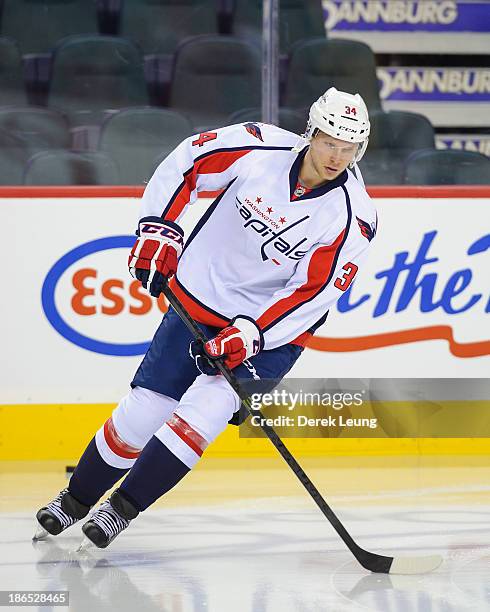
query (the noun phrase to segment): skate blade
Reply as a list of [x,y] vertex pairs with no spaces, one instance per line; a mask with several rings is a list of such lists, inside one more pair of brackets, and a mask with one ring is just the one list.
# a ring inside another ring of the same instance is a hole
[[94,543],[86,537],[84,537],[81,543],[75,552],[79,554],[82,554],[86,552],[90,549],[94,547],[95,547]]
[[45,539],[50,535],[48,531],[43,528],[38,522],[36,526],[36,531],[32,539],[33,542],[40,541]]

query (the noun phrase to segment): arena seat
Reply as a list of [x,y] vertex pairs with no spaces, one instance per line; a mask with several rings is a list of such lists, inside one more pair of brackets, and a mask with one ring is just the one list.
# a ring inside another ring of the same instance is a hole
[[106,154],[99,152],[77,152],[61,150],[39,152],[29,159],[25,168],[23,180],[25,185],[108,185],[120,183],[120,177],[116,163]]
[[215,128],[224,124],[230,114],[242,108],[245,102],[251,106],[259,106],[261,97],[261,63],[259,51],[251,45],[237,38],[224,36],[201,36],[190,39],[179,48],[176,55],[170,94],[169,106],[189,117],[196,131]]
[[108,110],[115,110],[125,107],[148,104],[148,93],[143,70],[143,57],[140,49],[131,41],[117,37],[107,36],[80,35],[69,37],[60,42],[53,55],[52,73],[49,90],[48,106],[65,112],[73,125],[87,124],[100,122]]
[[352,93],[360,92],[370,112],[381,108],[374,53],[369,46],[360,42],[338,39],[326,40],[322,37],[299,43],[291,50],[289,69],[287,74],[284,98],[281,104],[294,108],[303,108],[308,106],[331,86]]
[[39,107],[26,106],[24,107],[0,107],[0,134],[8,133],[15,136],[20,146],[32,153],[43,149],[56,148],[69,148],[71,139],[68,123],[65,116],[55,111]]
[[[280,0],[279,7],[279,36],[280,52],[284,54],[288,52],[292,45],[300,40],[326,36],[320,0]],[[233,31],[235,35],[254,41],[258,45],[262,37],[262,0],[236,0],[233,18]]]
[[435,148],[435,139],[433,126],[425,116],[415,113],[400,111],[375,111],[370,116],[371,130],[367,152],[361,161],[360,166],[366,184],[399,184],[403,182],[406,159],[415,151],[423,149]]
[[404,182],[411,185],[448,185],[465,184],[490,185],[490,158],[480,153],[468,151],[450,150],[425,150],[413,154],[406,162]]
[[12,105],[23,105],[27,103],[26,94],[24,85],[22,59],[19,49],[15,42],[11,39],[2,37],[0,40],[0,101],[1,106]]
[[21,184],[24,166],[28,158],[42,150],[53,148],[69,148],[71,137],[66,118],[59,114],[44,108],[24,107],[0,107],[0,183],[4,185],[15,184]]
[[109,153],[119,166],[120,178],[123,184],[142,184],[150,178],[156,166],[155,159],[164,157],[170,153],[180,142],[193,133],[192,127],[188,119],[174,111],[156,108],[146,107],[142,108],[132,108],[121,110],[106,120],[102,126],[99,144],[99,149],[104,152]]
[[138,43],[146,54],[159,53],[173,53],[179,44],[184,38],[201,34],[217,34],[217,23],[216,4],[215,0],[123,0],[121,9],[120,28],[120,34]]
[[7,133],[0,133],[0,185],[18,185],[22,183],[23,171],[26,159],[24,149],[18,146],[18,140],[14,135]]
[[97,15],[97,0],[2,0],[3,8],[1,16],[1,31],[2,35],[11,37],[17,41],[22,54],[31,54],[48,53],[62,37],[74,34],[98,32]]

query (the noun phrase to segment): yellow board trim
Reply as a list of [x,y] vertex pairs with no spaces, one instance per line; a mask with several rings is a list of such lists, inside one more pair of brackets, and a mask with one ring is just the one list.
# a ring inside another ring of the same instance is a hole
[[[59,460],[74,461],[79,457],[96,431],[111,414],[116,404],[25,404],[21,405],[0,405],[0,461],[31,460]],[[354,456],[367,455],[374,456],[391,455],[489,455],[489,438],[347,438],[343,439],[309,438],[289,438],[286,444],[293,454],[300,456],[316,457],[325,456]],[[229,426],[206,451],[206,457],[275,457],[278,453],[267,439],[240,439],[238,427]]]

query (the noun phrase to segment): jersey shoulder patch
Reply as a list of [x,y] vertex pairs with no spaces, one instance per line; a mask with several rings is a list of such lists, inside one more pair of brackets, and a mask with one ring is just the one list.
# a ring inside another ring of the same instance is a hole
[[247,132],[256,138],[263,142],[264,142],[262,135],[261,129],[257,123],[249,122],[248,123],[244,123],[243,126]]
[[242,129],[244,129],[255,138],[272,146],[293,146],[297,143],[299,136],[273,124],[258,122],[249,122],[241,124]]
[[372,223],[370,224],[366,221],[357,216],[356,215],[356,219],[362,235],[370,242],[375,237],[377,228],[377,222]]

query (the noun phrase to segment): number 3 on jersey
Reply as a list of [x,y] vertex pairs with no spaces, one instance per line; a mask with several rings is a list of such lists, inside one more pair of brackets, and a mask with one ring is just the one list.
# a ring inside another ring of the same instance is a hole
[[205,132],[200,134],[198,138],[196,140],[192,141],[192,145],[202,147],[205,143],[213,140],[217,138],[217,133],[215,132]]
[[358,266],[351,262],[349,262],[343,266],[342,270],[346,271],[342,276],[337,278],[334,284],[334,286],[342,291],[344,291],[349,287],[353,280],[358,270]]

